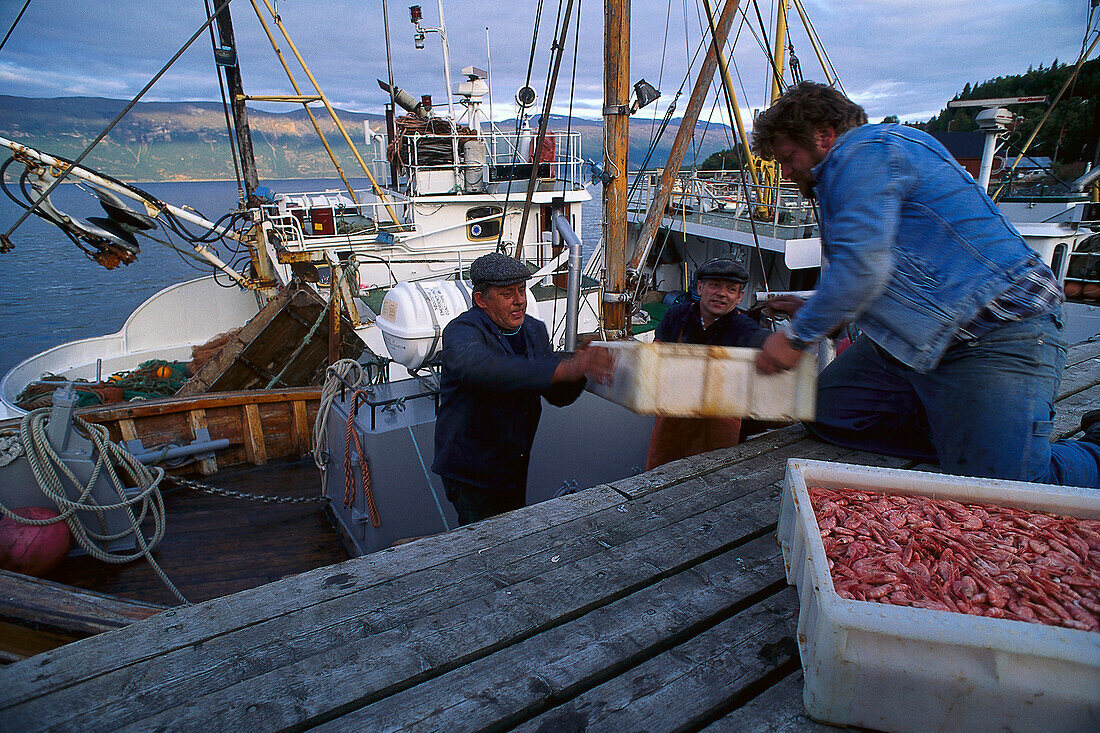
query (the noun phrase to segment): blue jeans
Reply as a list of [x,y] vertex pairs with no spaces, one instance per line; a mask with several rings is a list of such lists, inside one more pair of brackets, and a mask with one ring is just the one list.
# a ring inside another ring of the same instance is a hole
[[975,340],[951,345],[936,368],[923,374],[900,363],[863,335],[822,371],[818,391],[817,421],[806,426],[821,438],[845,447],[939,463],[946,473],[1074,486],[1100,488],[1100,444],[1083,440],[1064,440],[1050,443],[1054,403],[1065,363],[1066,347],[1056,317],[1045,315],[1005,324]]

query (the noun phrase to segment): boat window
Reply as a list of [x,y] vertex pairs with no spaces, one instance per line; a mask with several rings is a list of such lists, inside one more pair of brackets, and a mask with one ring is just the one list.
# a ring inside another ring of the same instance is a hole
[[497,238],[501,232],[502,208],[495,206],[483,206],[467,209],[466,218],[469,223],[467,227],[467,238],[472,241],[478,241]]

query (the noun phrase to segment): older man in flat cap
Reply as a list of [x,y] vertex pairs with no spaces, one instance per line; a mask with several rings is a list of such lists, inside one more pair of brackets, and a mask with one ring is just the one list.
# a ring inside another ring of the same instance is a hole
[[609,351],[596,347],[580,350],[574,356],[552,353],[545,324],[527,314],[526,282],[531,276],[526,265],[499,252],[478,257],[470,267],[474,305],[447,325],[443,332],[442,369],[435,441],[436,451],[432,470],[441,476],[449,499],[454,504],[462,525],[524,506],[530,452],[541,413],[541,397],[557,407],[574,402],[584,388],[586,375],[603,380],[612,369]]

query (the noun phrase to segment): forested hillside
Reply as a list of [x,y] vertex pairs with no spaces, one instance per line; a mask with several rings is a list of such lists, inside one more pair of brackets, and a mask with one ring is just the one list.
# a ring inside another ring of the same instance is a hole
[[[1060,164],[1093,161],[1100,132],[1100,59],[1083,63],[1077,78],[1067,90],[1043,126],[1028,152],[1033,155],[1048,156]],[[955,98],[960,100],[1047,95],[1052,102],[1073,71],[1073,66],[1060,63],[1056,58],[1048,68],[1029,69],[1025,74],[1001,77],[974,84],[967,83]],[[923,127],[930,132],[977,130],[974,118],[980,108],[964,108],[952,110],[945,109]],[[1024,118],[1009,142],[1018,146],[1027,140],[1048,108],[1048,104],[1029,104],[1008,107],[1011,111]]]

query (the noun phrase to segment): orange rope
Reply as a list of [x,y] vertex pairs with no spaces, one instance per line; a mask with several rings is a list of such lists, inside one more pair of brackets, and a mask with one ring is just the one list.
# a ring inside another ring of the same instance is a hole
[[353,438],[359,460],[362,490],[367,503],[371,524],[376,528],[380,526],[381,522],[372,491],[369,467],[361,445],[358,432],[354,430],[354,420],[361,400],[368,394],[366,390],[357,390],[353,393],[346,427],[344,461],[345,484],[344,507],[350,509],[354,498],[354,473],[351,463],[351,445]]

